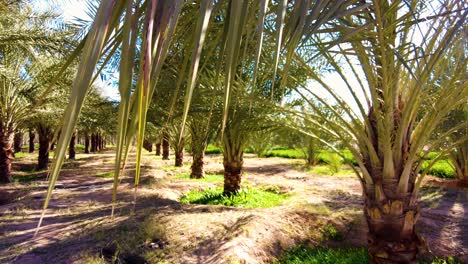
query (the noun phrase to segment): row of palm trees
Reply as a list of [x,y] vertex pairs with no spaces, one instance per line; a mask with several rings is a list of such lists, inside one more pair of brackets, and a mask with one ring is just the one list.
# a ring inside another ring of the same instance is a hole
[[[69,95],[69,88],[73,79],[76,62],[70,63],[68,68],[63,67],[65,61],[75,48],[77,44],[75,36],[79,32],[77,28],[65,24],[59,19],[59,15],[49,12],[36,12],[32,10],[28,3],[20,1],[0,1],[0,87],[0,155],[0,182],[7,183],[11,181],[11,163],[14,158],[14,152],[21,151],[22,131],[28,131],[30,144],[29,151],[34,152],[34,140],[39,141],[39,151],[37,169],[47,169],[49,162],[49,150],[54,148],[55,138],[59,135],[61,121],[61,117]],[[112,119],[114,108],[113,104],[101,96],[94,89],[90,92],[91,98],[86,104],[84,112],[77,127],[83,135],[100,134],[113,132],[115,125]],[[99,107],[99,114],[94,110]],[[60,74],[60,78],[53,79]]]
[[[467,101],[468,91],[465,57],[466,43],[464,23],[467,17],[467,4],[460,0],[445,0],[437,3],[412,0],[336,1],[282,0],[276,1],[220,0],[201,0],[189,4],[182,0],[167,1],[145,0],[140,1],[102,0],[96,10],[95,20],[71,58],[81,55],[69,102],[64,114],[47,196],[44,206],[44,215],[87,94],[99,66],[118,56],[120,102],[117,131],[114,189],[113,199],[115,203],[119,178],[133,138],[137,138],[137,154],[135,188],[139,185],[141,154],[148,120],[167,131],[172,126],[179,136],[165,136],[173,145],[182,144],[187,129],[196,143],[192,168],[202,165],[203,151],[217,124],[224,151],[225,182],[224,193],[231,196],[240,189],[243,164],[243,151],[249,134],[281,122],[292,124],[295,129],[329,147],[336,149],[326,138],[337,140],[352,152],[359,166],[354,169],[362,186],[365,203],[364,210],[369,229],[369,254],[372,263],[415,263],[422,242],[414,229],[419,216],[418,194],[425,173],[418,174],[423,158],[432,150],[441,150],[441,156],[461,145],[466,146],[466,119],[446,130],[437,139],[432,136],[449,114]],[[291,101],[298,98],[311,111],[302,111]],[[333,72],[342,81],[329,83],[326,72]],[[204,174],[196,167],[192,177],[200,177]],[[452,139],[455,133],[462,134],[458,139]]]

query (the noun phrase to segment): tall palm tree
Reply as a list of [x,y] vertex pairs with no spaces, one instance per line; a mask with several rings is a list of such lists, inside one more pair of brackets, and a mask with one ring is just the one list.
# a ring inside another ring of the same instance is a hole
[[[322,49],[337,43],[328,40],[333,39],[333,34],[317,37],[315,46],[336,73],[333,83],[313,71],[304,59],[303,66],[308,69],[313,83],[296,91],[314,108],[313,100],[318,100],[330,111],[338,122],[333,122],[317,109],[317,114],[305,116],[312,122],[334,137],[338,137],[353,154],[360,166],[355,171],[362,185],[364,198],[364,212],[369,230],[369,255],[372,263],[415,263],[421,241],[414,227],[419,217],[418,194],[423,179],[418,173],[424,157],[430,150],[438,148],[445,137],[458,129],[467,128],[466,119],[442,135],[439,139],[431,140],[430,135],[451,110],[466,102],[468,98],[464,39],[455,35],[466,21],[468,11],[465,1],[449,0],[438,3],[414,1],[399,1],[373,0],[367,12],[358,17],[342,17],[338,26],[349,25],[355,27],[353,35],[346,38],[346,42],[326,51]],[[445,85],[436,91],[432,88],[443,79]],[[317,89],[328,92],[328,100],[324,100]],[[450,148],[467,139],[465,134],[462,139],[451,143]],[[330,102],[331,99],[342,110],[339,114]],[[312,128],[303,132],[316,136]],[[341,30],[341,35],[349,34],[348,30]],[[421,111],[425,105],[431,106],[425,111]],[[295,113],[302,118],[305,114]]]

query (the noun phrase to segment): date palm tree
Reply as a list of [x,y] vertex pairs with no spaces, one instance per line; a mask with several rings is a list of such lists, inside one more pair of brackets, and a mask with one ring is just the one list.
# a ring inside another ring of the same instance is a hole
[[[22,1],[2,1],[0,5],[0,88],[0,136],[0,182],[7,183],[11,181],[11,161],[13,157],[12,145],[15,130],[33,113],[33,108],[38,105],[37,98],[32,98],[32,94],[39,94],[40,89],[44,84],[44,78],[40,82],[38,76],[50,70],[51,63],[50,57],[61,58],[63,54],[73,46],[73,42],[69,40],[72,33],[60,27],[52,28],[48,27],[56,16],[48,13],[34,13],[28,5]],[[42,56],[46,53],[50,54],[48,59]]]
[[[371,5],[362,1],[331,1],[289,0],[273,1],[269,9],[269,1],[230,0],[226,1],[200,0],[193,5],[183,0],[166,1],[148,0],[139,1],[127,0],[102,0],[96,10],[95,18],[87,34],[72,57],[81,57],[75,81],[71,92],[70,101],[65,112],[61,135],[58,142],[55,160],[51,170],[49,186],[39,227],[44,216],[56,182],[85,97],[95,75],[94,71],[99,62],[98,73],[115,54],[119,54],[119,90],[121,98],[120,102],[116,143],[117,149],[115,164],[113,201],[116,201],[116,191],[122,166],[125,162],[133,137],[137,137],[135,191],[139,183],[141,156],[148,109],[160,81],[164,78],[161,71],[168,55],[179,51],[171,46],[175,36],[184,32],[192,32],[190,51],[184,58],[188,58],[187,75],[178,77],[187,80],[182,118],[182,132],[188,116],[202,57],[216,56],[218,63],[214,68],[216,72],[216,80],[223,79],[217,86],[224,88],[224,100],[222,128],[222,138],[225,149],[225,166],[227,173],[225,188],[226,193],[234,193],[238,190],[242,165],[242,149],[245,143],[245,134],[241,133],[250,125],[243,121],[248,115],[251,102],[242,103],[242,110],[237,109],[235,86],[248,80],[252,80],[250,84],[242,84],[248,92],[257,86],[257,73],[263,71],[271,76],[268,95],[276,100],[282,97],[288,80],[288,69],[293,66],[298,66],[298,52],[296,48],[302,41],[308,44],[316,32],[331,32],[326,26],[344,16],[354,17],[355,13],[361,13]],[[343,40],[362,29],[351,23],[343,24],[336,28],[349,31],[342,35]],[[205,50],[205,39],[210,27],[216,29],[217,34],[210,43],[209,49]],[[273,62],[272,67],[261,65],[262,55]],[[274,52],[266,54],[262,51],[262,47],[269,43],[269,47],[275,47]],[[278,78],[278,67],[282,65],[282,77]],[[279,59],[285,54],[284,62]]]
[[[317,114],[305,117],[329,134],[340,139],[353,154],[360,166],[354,169],[362,186],[364,199],[364,213],[369,228],[368,241],[368,251],[372,263],[415,263],[422,242],[414,229],[421,212],[418,206],[418,194],[424,174],[418,175],[424,156],[441,145],[445,137],[468,126],[466,119],[433,141],[430,136],[451,110],[465,103],[468,98],[468,81],[466,77],[465,39],[456,34],[466,21],[468,11],[466,1],[448,0],[437,4],[417,1],[396,1],[376,0],[371,2],[367,12],[358,17],[342,17],[339,24],[354,26],[358,30],[344,42],[327,51],[322,50],[333,43],[324,39],[333,39],[332,33],[317,39],[315,46],[335,72],[333,81],[315,73],[304,60],[303,64],[312,80],[311,84],[296,91],[314,108],[313,100],[318,101],[334,114],[335,121],[331,121],[317,109]],[[451,148],[467,140],[466,135],[444,148]],[[302,132],[319,138],[312,127]],[[434,91],[433,87],[438,84],[443,79],[444,86]],[[326,101],[319,90],[329,93]],[[335,109],[336,105],[342,110],[339,114]],[[340,34],[345,36],[349,32],[344,30]],[[304,113],[295,113],[299,117],[304,117]],[[421,110],[428,105],[429,109]]]

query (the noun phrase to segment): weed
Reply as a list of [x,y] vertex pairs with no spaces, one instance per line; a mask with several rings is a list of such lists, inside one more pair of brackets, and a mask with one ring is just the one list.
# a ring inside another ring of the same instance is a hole
[[114,172],[97,172],[96,176],[98,177],[107,178],[113,178],[114,176]]
[[330,154],[330,157],[328,163],[328,167],[331,173],[331,175],[333,175],[339,172],[341,168],[341,159],[337,154],[333,153],[334,154]]
[[328,239],[336,241],[340,241],[344,239],[344,237],[342,233],[338,230],[337,230],[335,226],[331,224],[326,224],[328,225],[325,225],[322,231],[323,237],[326,239]]

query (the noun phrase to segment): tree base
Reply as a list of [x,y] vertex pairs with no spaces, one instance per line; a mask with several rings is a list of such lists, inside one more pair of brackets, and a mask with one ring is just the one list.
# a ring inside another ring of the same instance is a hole
[[11,160],[13,157],[13,152],[11,148],[9,149],[2,148],[1,150],[0,148],[0,183],[9,183],[12,181],[11,174]]
[[234,195],[238,193],[240,189],[242,170],[243,166],[242,162],[224,162],[224,186],[223,195],[228,195],[226,196]]
[[194,156],[193,162],[192,162],[190,178],[193,179],[200,179],[205,177],[204,164],[203,156],[199,157],[198,158]]
[[368,250],[370,261],[370,263],[383,264],[388,264],[403,263],[414,264],[418,263],[417,256],[419,252],[418,239],[416,236],[413,241],[401,241],[403,242],[386,241],[382,238],[378,239],[374,239],[372,235],[368,235],[368,241],[369,243]]
[[178,167],[182,167],[183,165],[183,153],[176,153],[175,160],[175,166]]

